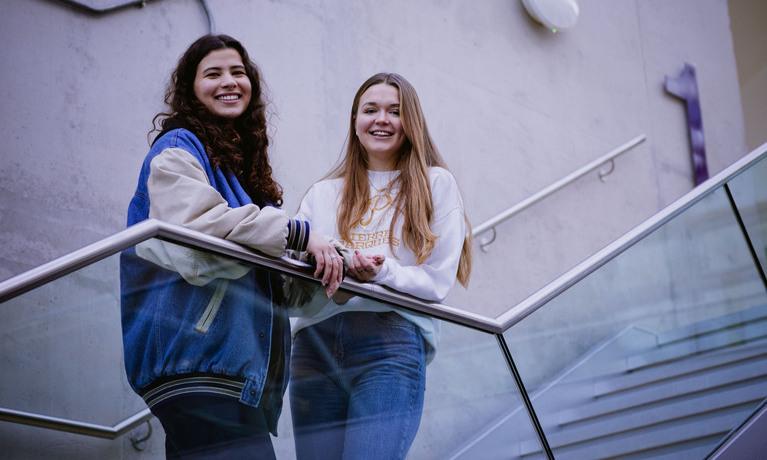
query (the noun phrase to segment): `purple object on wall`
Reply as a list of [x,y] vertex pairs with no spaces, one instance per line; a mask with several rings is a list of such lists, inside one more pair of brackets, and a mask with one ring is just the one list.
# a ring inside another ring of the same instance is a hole
[[685,67],[679,77],[673,78],[666,76],[665,81],[666,91],[686,101],[688,124],[692,153],[695,182],[696,186],[703,182],[709,178],[705,149],[700,103],[695,68],[691,65],[685,62]]

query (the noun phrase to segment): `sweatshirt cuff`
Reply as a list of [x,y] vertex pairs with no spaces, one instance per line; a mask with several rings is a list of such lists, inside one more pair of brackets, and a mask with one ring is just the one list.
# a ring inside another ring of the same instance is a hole
[[390,265],[389,258],[386,258],[379,271],[371,280],[373,282],[381,282],[389,275],[390,271]]
[[305,251],[307,247],[310,231],[310,226],[308,221],[304,221],[292,219],[289,219],[288,224],[288,233],[286,249],[290,249],[300,251]]

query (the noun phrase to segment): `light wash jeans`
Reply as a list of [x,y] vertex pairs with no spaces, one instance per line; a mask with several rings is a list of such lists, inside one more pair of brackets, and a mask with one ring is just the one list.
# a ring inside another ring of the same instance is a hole
[[290,400],[297,456],[298,460],[315,459],[380,459],[385,460],[404,459],[418,431],[424,402],[426,346],[419,329],[411,322],[394,312],[345,312],[299,331],[294,341],[291,369]]

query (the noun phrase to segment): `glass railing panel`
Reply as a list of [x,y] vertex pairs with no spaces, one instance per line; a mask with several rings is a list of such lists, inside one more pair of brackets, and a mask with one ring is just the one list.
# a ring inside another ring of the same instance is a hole
[[[419,420],[414,420],[419,426],[407,455],[408,459],[429,460],[458,459],[506,459],[513,448],[508,442],[509,438],[525,439],[535,435],[520,396],[494,335],[447,321],[437,321],[436,326],[438,344],[435,352],[428,360],[422,413]],[[308,335],[328,330],[328,324],[338,326],[337,317],[331,317],[316,325],[309,334],[301,324],[305,320],[297,310],[292,320],[294,333],[293,366],[300,366],[298,356]],[[279,458],[294,458],[288,443],[296,440],[292,418],[295,408],[283,412],[279,425],[290,435],[279,441],[281,448]],[[301,398],[296,394],[304,376],[294,367],[286,399],[286,406],[300,404]],[[351,358],[335,342],[332,347],[314,344],[314,352],[340,361]],[[312,427],[322,431],[320,443],[325,452],[329,452],[334,427],[319,422]],[[403,424],[403,415],[390,420],[382,414],[376,437],[383,437],[385,432]],[[487,436],[491,428],[506,420],[513,420],[516,428],[510,433],[496,432],[495,436]],[[376,313],[376,322],[388,323],[390,313]],[[394,388],[408,385],[398,380],[389,383],[390,392],[397,393]],[[320,399],[330,398],[336,389],[326,393],[318,387]],[[378,300],[375,308],[388,309],[391,305]],[[375,336],[385,331],[373,329],[368,338],[378,340]],[[362,299],[352,298],[345,306],[347,311],[354,308],[349,306]],[[333,451],[326,458],[342,458],[340,453]],[[384,444],[396,445],[401,439],[392,439]],[[386,349],[390,345],[378,344],[375,349]],[[352,319],[350,315],[343,319],[344,324]],[[355,293],[341,290],[343,294],[350,295]],[[399,458],[393,452],[391,458]],[[360,322],[360,329],[366,323]]]
[[[743,420],[767,395],[767,295],[724,190],[720,188],[504,333],[556,458],[644,458],[671,453],[676,458],[702,458],[716,443]],[[538,445],[532,439],[521,446],[522,453],[537,452]]]
[[[123,354],[122,299],[132,298],[137,304],[152,303],[166,306],[157,310],[153,328],[144,330],[145,336],[126,344],[133,382],[152,372],[167,373],[171,370],[158,360],[147,369],[138,364],[144,357],[163,354],[157,343],[174,340],[195,342],[188,357],[182,348],[169,354],[179,367],[181,361],[210,360],[212,368],[224,366],[251,344],[227,342],[227,337],[237,341],[243,324],[258,324],[259,309],[253,299],[268,278],[275,291],[288,287],[291,319],[282,314],[281,319],[296,328],[300,315],[310,315],[321,303],[321,296],[311,295],[298,302],[295,293],[314,294],[321,291],[319,283],[218,254],[159,239],[151,239],[68,274],[0,304],[4,344],[0,353],[4,376],[0,380],[0,407],[67,421],[111,427],[146,409],[147,405],[129,386]],[[440,321],[438,349],[427,367],[423,410],[408,459],[481,458],[507,458],[509,438],[527,439],[534,435],[516,387],[494,335],[452,323]],[[112,441],[0,421],[0,444],[20,458],[115,458],[136,455],[128,438]],[[290,392],[296,379],[289,382],[278,421],[278,436],[271,439],[278,459],[296,459]],[[155,433],[141,445],[145,450],[140,455],[150,458],[164,458],[163,428],[157,419],[150,420]],[[172,305],[197,294],[204,300],[194,318],[175,315]],[[488,428],[513,419],[515,429],[496,438],[487,437]],[[399,314],[394,325],[389,313],[378,313],[374,320],[388,329],[403,329]],[[203,337],[222,339],[207,348],[189,337]],[[128,434],[134,439],[146,434],[148,427],[141,425]],[[355,296],[344,305],[352,305],[362,297],[348,290],[343,293]],[[169,331],[177,326],[186,332],[174,337]],[[241,305],[253,306],[250,317]],[[385,311],[389,305],[379,302],[377,308]],[[218,295],[218,308],[209,308]],[[400,383],[393,382],[389,389],[396,390]],[[418,334],[417,346],[424,346]]]
[[755,250],[756,255],[763,270],[767,273],[767,179],[767,159],[763,159],[728,183],[729,187]]
[[[130,391],[122,364],[122,353],[119,300],[119,255],[109,257],[0,304],[0,336],[2,340],[0,355],[0,408],[58,418],[110,428],[146,408],[141,399]],[[124,448],[132,449],[127,437],[119,442],[0,421],[0,444],[9,458],[120,458]],[[147,432],[147,426],[142,426],[134,433],[139,437]]]
[[[439,349],[432,363],[427,366],[427,379],[424,411],[420,429],[407,459],[459,459],[463,460],[482,459],[507,459],[517,454],[517,444],[514,440],[534,439],[535,434],[508,367],[501,353],[496,339],[493,335],[469,329],[452,323],[442,322]],[[512,429],[495,429],[499,426]]]

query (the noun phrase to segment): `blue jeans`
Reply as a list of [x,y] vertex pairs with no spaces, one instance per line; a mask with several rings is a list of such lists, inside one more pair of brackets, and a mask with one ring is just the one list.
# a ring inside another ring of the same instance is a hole
[[394,312],[345,312],[299,331],[294,342],[291,368],[290,399],[297,457],[299,460],[310,459],[404,459],[418,431],[424,402],[426,346],[419,329],[411,322]]

